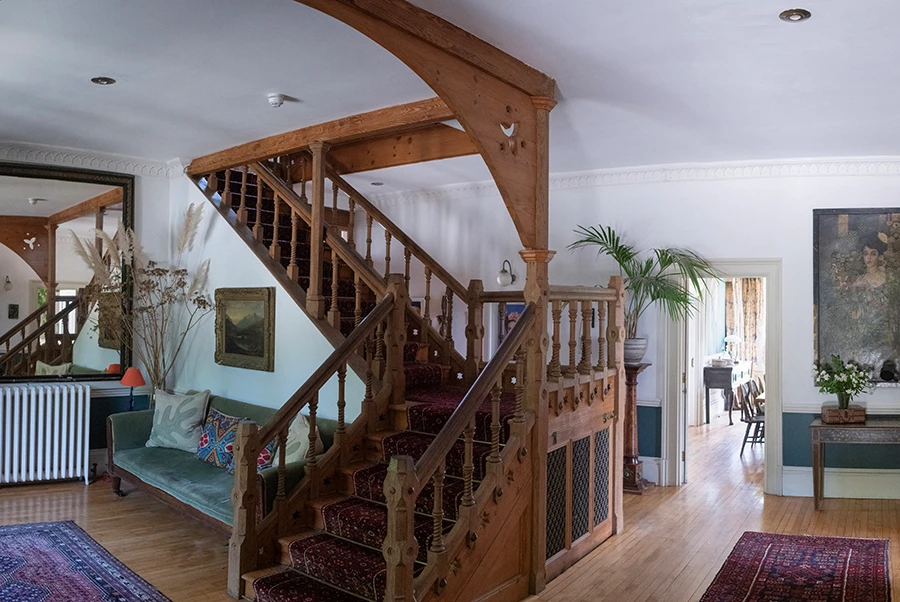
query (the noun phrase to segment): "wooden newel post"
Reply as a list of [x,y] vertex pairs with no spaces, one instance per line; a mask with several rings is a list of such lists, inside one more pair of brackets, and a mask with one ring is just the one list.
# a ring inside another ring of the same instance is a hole
[[531,461],[532,471],[532,530],[530,578],[531,592],[539,592],[544,588],[546,580],[546,509],[548,428],[549,424],[548,397],[546,386],[547,365],[546,356],[549,345],[547,326],[549,295],[549,264],[556,251],[533,249],[527,249],[519,252],[526,264],[526,280],[524,291],[526,303],[534,303],[536,312],[532,331],[525,341],[525,372],[524,410],[534,414],[534,426],[531,433],[530,448],[525,450]]
[[310,281],[307,293],[307,309],[314,317],[321,319],[325,317],[325,302],[322,279],[323,275],[324,244],[325,163],[324,156],[327,149],[327,144],[320,142],[314,142],[310,146],[313,155],[311,177],[312,190],[311,203],[310,262]]
[[388,519],[387,532],[383,545],[383,553],[386,563],[386,587],[385,600],[393,602],[415,602],[413,586],[414,580],[414,566],[418,553],[418,544],[415,537],[414,526],[415,501],[419,491],[419,484],[415,470],[415,463],[410,456],[394,456],[390,462],[384,485],[384,493],[388,509]]
[[391,394],[396,403],[402,403],[405,399],[405,376],[403,366],[403,352],[407,340],[406,311],[408,304],[408,293],[406,288],[404,274],[389,274],[387,281],[386,292],[394,294],[394,303],[393,308],[387,319],[387,328],[384,334],[385,359],[386,367],[383,381],[392,383],[393,389]]
[[258,501],[257,480],[257,461],[259,453],[258,427],[254,422],[243,421],[239,424],[233,450],[237,464],[235,472],[235,482],[232,494],[234,517],[229,547],[227,586],[228,592],[232,597],[240,599],[244,592],[242,575],[257,568],[258,549],[256,527],[256,510]]
[[481,369],[483,356],[483,344],[484,332],[482,296],[484,289],[482,280],[471,280],[468,289],[468,314],[465,332],[467,341],[467,351],[464,375],[467,386],[471,386],[475,381]]
[[624,284],[621,276],[615,276],[610,279],[608,287],[617,291],[616,300],[610,303],[606,335],[609,354],[607,366],[615,371],[615,407],[616,417],[613,424],[614,449],[612,449],[613,465],[613,477],[611,481],[615,489],[613,505],[613,533],[621,533],[624,529],[624,515],[622,495],[624,464],[624,440],[625,436],[624,421],[626,402],[626,394],[624,360],[625,323],[624,312],[625,305]]

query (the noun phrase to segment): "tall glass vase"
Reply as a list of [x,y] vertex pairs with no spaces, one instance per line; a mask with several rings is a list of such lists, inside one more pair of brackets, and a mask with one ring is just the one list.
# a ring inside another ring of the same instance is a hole
[[837,395],[838,401],[838,405],[839,409],[847,409],[849,406],[852,397],[849,393],[845,392],[838,392]]

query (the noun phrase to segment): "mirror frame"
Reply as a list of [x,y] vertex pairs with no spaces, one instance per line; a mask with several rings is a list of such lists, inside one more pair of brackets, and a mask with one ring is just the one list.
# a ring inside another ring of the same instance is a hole
[[[127,174],[35,163],[0,162],[0,176],[8,176],[39,179],[47,179],[122,187],[122,223],[128,228],[134,229],[135,225],[134,215],[135,211],[135,176]],[[132,365],[132,355],[129,347],[124,340],[120,350],[120,363],[123,371],[117,374],[101,373],[97,374],[46,376],[0,377],[0,384],[7,384],[27,382],[120,381],[125,369]],[[133,292],[129,289],[124,297],[130,301]],[[130,267],[123,264],[122,269],[127,271]]]

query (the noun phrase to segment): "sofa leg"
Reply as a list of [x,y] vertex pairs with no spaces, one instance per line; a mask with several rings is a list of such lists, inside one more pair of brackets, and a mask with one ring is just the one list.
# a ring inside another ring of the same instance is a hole
[[125,497],[127,494],[121,490],[121,478],[116,476],[112,476],[111,481],[112,489],[115,494],[120,497]]

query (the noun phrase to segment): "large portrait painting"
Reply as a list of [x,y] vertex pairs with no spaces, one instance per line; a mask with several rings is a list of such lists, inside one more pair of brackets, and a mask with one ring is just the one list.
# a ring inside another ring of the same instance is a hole
[[874,381],[896,381],[896,363],[900,358],[900,208],[875,209],[831,209],[814,211],[814,270],[816,349],[817,361],[828,361],[832,355],[840,355],[843,360],[854,360],[872,368]]
[[215,291],[216,314],[216,344],[215,361],[222,365],[265,371],[274,371],[275,288],[222,288]]

